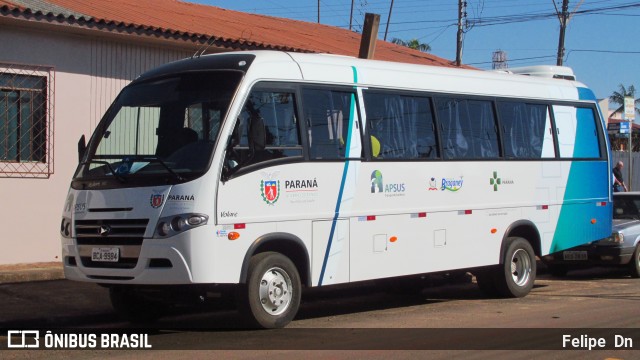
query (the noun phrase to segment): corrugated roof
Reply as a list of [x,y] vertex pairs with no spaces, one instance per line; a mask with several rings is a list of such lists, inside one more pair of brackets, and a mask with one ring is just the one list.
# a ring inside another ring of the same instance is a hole
[[57,5],[51,3],[44,0],[11,0],[11,2],[21,6],[26,9],[30,9],[35,12],[37,11],[41,12],[45,14],[49,13],[58,14],[65,16],[73,16],[78,17],[87,16],[84,14],[78,13]]
[[[358,33],[335,27],[320,24],[246,13],[210,6],[171,0],[0,0],[0,9],[4,9],[3,16],[7,12],[40,13],[55,17],[63,16],[70,22],[86,25],[93,23],[111,26],[116,31],[136,29],[138,32],[158,34],[167,37],[203,42],[209,40],[213,45],[241,49],[276,49],[337,54],[352,56],[358,56],[361,37]],[[436,56],[378,40],[374,59],[391,61],[444,66],[453,66],[450,61]],[[12,8],[11,3],[18,5]]]

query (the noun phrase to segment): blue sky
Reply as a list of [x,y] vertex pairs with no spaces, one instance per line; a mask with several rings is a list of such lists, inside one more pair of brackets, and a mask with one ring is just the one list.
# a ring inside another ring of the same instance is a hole
[[[618,84],[640,86],[640,2],[620,0],[569,0],[569,11],[578,10],[571,19],[567,28],[565,43],[565,65],[572,67],[578,79],[592,88],[598,98],[607,97],[618,88]],[[485,69],[491,69],[492,53],[498,49],[506,52],[510,67],[544,64],[555,65],[560,27],[552,0],[467,0],[467,11],[469,23],[476,24],[466,31],[464,42],[463,63]],[[406,40],[416,38],[432,47],[431,53],[444,58],[454,60],[456,55],[456,44],[457,0],[395,0],[388,32],[387,39],[398,38]],[[317,22],[318,14],[318,0],[187,0],[234,10],[306,21]],[[351,8],[351,0],[320,0],[320,21],[324,24],[348,28]],[[354,0],[353,23],[354,29],[359,30],[366,12],[381,14],[380,39],[384,37],[391,0]],[[556,1],[557,7],[561,7],[562,1]],[[636,96],[640,97],[640,87]]]

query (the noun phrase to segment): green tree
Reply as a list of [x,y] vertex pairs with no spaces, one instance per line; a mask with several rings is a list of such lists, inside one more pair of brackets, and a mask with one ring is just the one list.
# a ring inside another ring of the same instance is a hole
[[628,96],[633,97],[635,100],[635,108],[637,113],[640,114],[640,107],[639,109],[640,102],[640,98],[635,98],[635,87],[631,84],[627,89],[623,84],[619,84],[619,87],[618,91],[614,91],[612,95],[608,98],[611,103],[619,105],[619,106],[612,114],[620,113],[624,113],[624,98]]
[[431,49],[430,45],[422,43],[420,43],[418,39],[413,39],[406,41],[403,40],[398,38],[393,38],[391,42],[402,46],[409,47],[409,48],[423,52],[429,52]]

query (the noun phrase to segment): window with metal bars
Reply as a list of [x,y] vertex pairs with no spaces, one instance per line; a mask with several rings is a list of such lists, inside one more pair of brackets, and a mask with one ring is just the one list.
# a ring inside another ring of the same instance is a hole
[[51,117],[52,104],[49,103],[51,95],[52,80],[51,69],[35,69],[22,66],[18,67],[5,67],[0,64],[0,177],[48,177],[53,171],[50,151]]

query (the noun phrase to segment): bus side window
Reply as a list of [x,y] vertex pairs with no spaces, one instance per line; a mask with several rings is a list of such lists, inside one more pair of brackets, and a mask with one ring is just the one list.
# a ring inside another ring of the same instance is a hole
[[504,156],[508,159],[529,159],[554,158],[555,154],[549,114],[547,105],[541,104],[527,104],[523,102],[503,101],[498,102],[498,110],[500,117],[504,142]]
[[364,102],[368,121],[368,129],[371,140],[371,153],[374,159],[434,159],[438,157],[438,153],[434,122],[429,98],[404,95],[387,92],[371,90],[364,92]]
[[308,129],[308,137],[310,149],[309,153],[311,160],[322,160],[343,159],[345,158],[349,121],[355,109],[351,108],[352,101],[354,94],[351,92],[330,90],[310,89],[303,89],[304,111]]
[[493,159],[499,157],[499,150],[496,121],[491,101],[482,100],[473,100],[453,98],[436,98],[436,105],[439,121],[441,126],[444,155],[444,159]]
[[601,158],[598,134],[595,115],[593,109],[581,107],[553,105],[553,109],[556,127],[556,132],[561,158]]
[[242,167],[271,160],[292,157],[302,157],[299,125],[297,120],[294,94],[290,92],[278,91],[266,91],[254,90],[249,96],[237,121],[233,132],[229,140],[225,164],[227,171],[232,173]]

